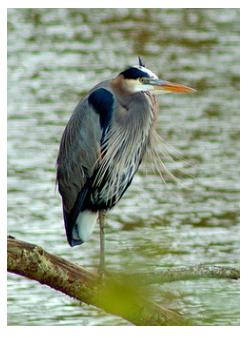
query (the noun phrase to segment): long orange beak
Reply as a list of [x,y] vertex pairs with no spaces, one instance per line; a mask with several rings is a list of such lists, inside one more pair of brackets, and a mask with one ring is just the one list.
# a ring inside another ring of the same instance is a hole
[[192,88],[178,83],[174,83],[157,79],[150,79],[148,84],[152,85],[154,87],[153,91],[157,93],[165,93],[163,92],[172,93],[192,93],[196,91],[196,90]]

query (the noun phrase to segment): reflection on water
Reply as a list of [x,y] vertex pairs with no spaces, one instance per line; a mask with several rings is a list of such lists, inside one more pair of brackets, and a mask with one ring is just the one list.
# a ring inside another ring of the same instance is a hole
[[[147,161],[122,200],[109,214],[107,232],[107,262],[110,268],[117,269],[134,266],[155,270],[166,267],[180,265],[185,266],[199,263],[229,265],[239,265],[239,11],[234,9],[59,9],[10,9],[8,15],[8,232],[18,238],[39,244],[53,253],[89,267],[96,266],[98,259],[98,227],[89,242],[82,246],[72,249],[67,245],[63,226],[60,199],[55,189],[55,160],[62,131],[76,103],[93,85],[102,80],[114,76],[128,64],[135,64],[137,55],[144,56],[147,66],[164,79],[181,82],[198,89],[196,95],[167,95],[160,98],[160,112],[158,120],[158,130],[165,142],[157,147],[169,169],[181,182],[170,180],[165,185]],[[106,314],[96,308],[85,306],[47,288],[13,275],[9,275],[8,290],[8,324],[13,325],[127,325],[126,321]],[[223,280],[196,280],[167,284],[161,288],[160,301],[164,306],[164,292],[172,291],[176,298],[175,308],[191,317],[195,324],[239,325],[239,282]],[[166,144],[175,158],[173,163],[167,157]]]

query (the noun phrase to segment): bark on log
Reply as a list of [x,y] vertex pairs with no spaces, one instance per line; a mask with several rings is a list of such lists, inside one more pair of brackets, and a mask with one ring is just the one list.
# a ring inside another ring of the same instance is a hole
[[147,325],[151,326],[164,325],[191,325],[178,312],[161,306],[146,297],[145,291],[140,292],[138,288],[134,287],[132,283],[126,284],[113,278],[108,278],[102,283],[97,274],[92,273],[77,265],[47,252],[38,246],[12,238],[8,238],[8,271],[14,273],[24,276],[37,281],[83,302],[93,305],[106,311],[124,318],[135,325]]
[[127,280],[133,280],[138,279],[141,285],[150,284],[162,283],[187,280],[192,280],[204,278],[229,279],[233,279],[235,280],[240,278],[240,273],[239,269],[233,267],[227,266],[219,266],[213,265],[209,266],[200,264],[200,265],[191,266],[187,267],[179,267],[163,270],[152,272],[141,272],[121,273],[117,273],[117,277],[122,278],[127,278]]

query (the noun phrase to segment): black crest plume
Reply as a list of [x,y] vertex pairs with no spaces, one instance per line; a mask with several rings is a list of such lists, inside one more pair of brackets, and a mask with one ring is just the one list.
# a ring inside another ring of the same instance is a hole
[[145,65],[144,61],[142,57],[138,56],[139,61],[139,65],[145,67]]

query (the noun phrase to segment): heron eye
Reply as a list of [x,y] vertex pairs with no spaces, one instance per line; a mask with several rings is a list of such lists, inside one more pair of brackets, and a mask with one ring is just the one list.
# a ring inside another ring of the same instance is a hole
[[145,82],[143,77],[142,77],[138,80],[142,83],[144,83]]

